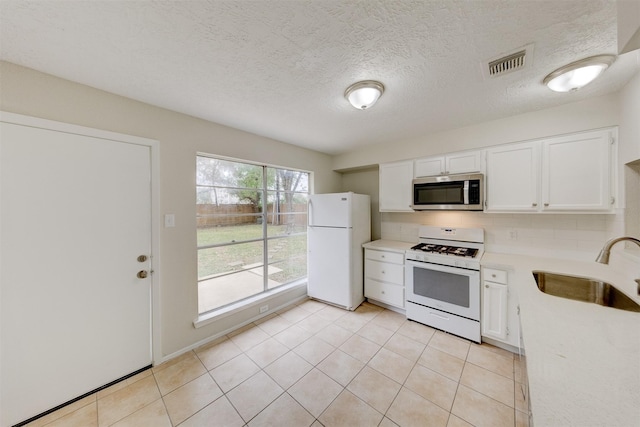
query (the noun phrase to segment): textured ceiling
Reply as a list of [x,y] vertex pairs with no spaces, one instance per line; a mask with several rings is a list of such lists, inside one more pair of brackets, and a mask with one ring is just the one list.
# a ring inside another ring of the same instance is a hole
[[[599,80],[575,93],[557,94],[540,85],[545,75],[566,63],[592,55],[617,52],[616,2],[612,1],[569,0],[443,1],[370,0],[362,1],[324,0],[198,1],[62,1],[0,0],[0,59],[5,60],[134,99],[326,153],[337,154],[368,145],[420,138],[430,133],[562,104],[615,91],[621,88],[640,68],[638,51],[621,56]],[[533,43],[533,53],[528,68],[493,79],[484,79],[481,63]],[[363,79],[378,79],[386,85],[386,92],[372,110],[357,111],[342,97],[346,86]]]

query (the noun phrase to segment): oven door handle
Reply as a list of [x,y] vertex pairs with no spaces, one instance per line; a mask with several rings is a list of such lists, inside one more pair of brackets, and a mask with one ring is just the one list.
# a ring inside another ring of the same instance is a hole
[[444,320],[450,320],[450,318],[434,312],[429,312],[429,314]]

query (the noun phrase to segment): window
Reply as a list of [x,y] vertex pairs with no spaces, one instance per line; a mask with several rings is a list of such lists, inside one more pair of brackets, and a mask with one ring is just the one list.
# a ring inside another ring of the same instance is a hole
[[200,314],[217,309],[306,277],[307,273],[307,238],[306,231],[309,188],[309,173],[254,164],[226,160],[200,155],[197,159],[196,173],[197,207],[198,296]]

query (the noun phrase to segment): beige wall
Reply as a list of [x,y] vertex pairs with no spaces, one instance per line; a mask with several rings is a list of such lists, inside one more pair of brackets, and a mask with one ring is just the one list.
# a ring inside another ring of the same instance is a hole
[[371,239],[376,240],[381,239],[381,218],[379,210],[379,190],[378,167],[377,166],[362,170],[343,173],[342,180],[342,191],[351,191],[356,193],[369,195],[371,200]]
[[[550,235],[562,236],[592,250],[605,237],[622,229],[621,215],[593,216],[577,216],[493,215],[454,213],[449,218],[430,214],[379,214],[378,206],[378,163],[482,147],[620,124],[621,162],[640,158],[640,74],[619,93],[431,135],[417,140],[394,142],[332,157],[135,101],[8,63],[0,61],[0,110],[160,140],[160,173],[161,213],[176,214],[176,228],[162,229],[160,238],[161,256],[160,274],[161,280],[162,356],[172,354],[244,322],[255,316],[253,309],[233,315],[199,329],[193,329],[192,321],[197,317],[195,208],[194,169],[196,151],[314,171],[314,192],[352,191],[370,195],[372,200],[372,238],[412,238],[417,224],[449,222],[461,225],[477,225],[492,229],[494,242],[506,250],[527,248],[529,241],[505,242],[510,231],[517,228],[521,237],[543,238]],[[269,301],[272,308],[304,295],[298,290]],[[621,183],[633,186],[625,191],[640,191],[637,175],[621,174]],[[331,170],[346,171],[341,176]],[[638,220],[627,216],[627,222]]]
[[[319,193],[341,191],[341,175],[332,171],[331,158],[326,155],[142,103],[5,62],[0,62],[0,110],[158,140],[160,144],[160,214],[175,213],[176,228],[161,228],[160,243],[161,331],[162,357],[177,352],[237,325],[257,315],[257,308],[230,316],[220,321],[195,330],[192,323],[197,316],[197,261],[196,257],[195,156],[198,151],[311,171],[314,173],[314,190]],[[297,291],[270,301],[270,307],[276,307],[305,293]]]

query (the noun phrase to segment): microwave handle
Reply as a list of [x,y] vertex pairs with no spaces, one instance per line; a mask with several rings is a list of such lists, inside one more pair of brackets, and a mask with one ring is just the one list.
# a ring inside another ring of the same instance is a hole
[[469,180],[465,180],[464,182],[463,193],[463,201],[465,205],[469,205]]

